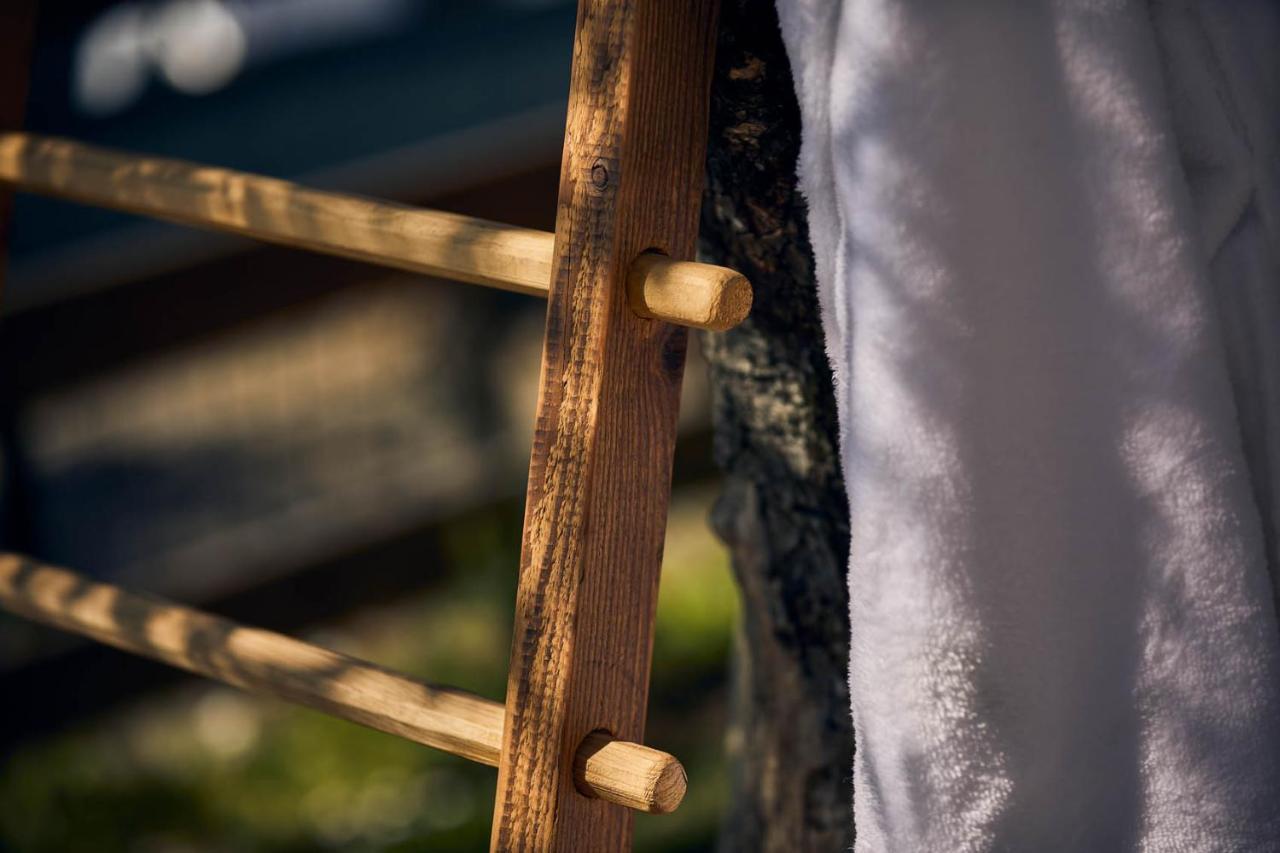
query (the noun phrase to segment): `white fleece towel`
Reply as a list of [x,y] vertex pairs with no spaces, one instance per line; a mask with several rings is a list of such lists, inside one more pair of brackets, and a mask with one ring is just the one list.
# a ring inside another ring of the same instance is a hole
[[854,799],[857,851],[1280,851],[1280,637],[1265,552],[1274,554],[1280,470],[1280,35],[1275,4],[1253,0],[1151,3],[1134,0],[777,0],[804,118],[801,166],[838,401],[852,524],[850,684],[857,744]]

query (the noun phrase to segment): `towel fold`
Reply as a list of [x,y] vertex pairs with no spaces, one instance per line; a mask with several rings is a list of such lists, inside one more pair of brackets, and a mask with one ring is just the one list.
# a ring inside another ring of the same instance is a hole
[[851,694],[856,735],[855,822],[858,851],[1280,851],[1280,640],[1272,579],[1280,514],[1280,30],[1275,3],[1040,0],[962,3],[900,0],[777,0],[804,121],[800,176],[808,203],[828,349],[835,378],[851,516]]

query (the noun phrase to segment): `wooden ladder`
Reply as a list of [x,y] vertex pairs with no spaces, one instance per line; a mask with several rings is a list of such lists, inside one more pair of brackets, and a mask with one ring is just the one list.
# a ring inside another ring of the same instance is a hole
[[[303,188],[280,180],[120,152],[19,132],[35,0],[9,0],[0,11],[0,187],[40,193],[457,280],[545,296],[548,308],[505,706],[459,690],[423,684],[365,661],[106,584],[20,555],[0,554],[0,606],[17,614],[250,690],[288,700],[499,768],[491,841],[492,850],[616,850],[630,848],[633,811],[671,812],[685,795],[685,772],[675,757],[642,745],[656,603],[687,327],[726,329],[744,318],[751,304],[750,285],[734,271],[694,262],[716,18],[716,0],[579,0],[555,234]],[[0,193],[0,231],[8,223],[10,192]]]

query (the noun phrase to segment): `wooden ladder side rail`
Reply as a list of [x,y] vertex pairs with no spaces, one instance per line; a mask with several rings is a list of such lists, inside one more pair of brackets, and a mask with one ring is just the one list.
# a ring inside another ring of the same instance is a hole
[[574,779],[575,756],[583,739],[600,730],[627,741],[644,738],[656,596],[667,511],[686,329],[638,316],[627,305],[627,272],[640,255],[654,249],[680,260],[695,256],[717,5],[713,0],[579,0],[550,297],[532,456],[506,706],[507,718],[491,840],[492,850],[629,850],[633,823],[631,812],[583,795]]
[[[302,187],[288,181],[187,162],[114,151],[64,139],[12,131],[0,133],[0,182],[20,190],[235,234],[269,242],[546,298],[550,288],[554,234],[460,215]],[[751,287],[740,273],[721,267],[651,255],[634,264],[629,279],[629,298],[636,313],[693,327],[722,330],[734,326],[746,316],[751,304]]]
[[[138,595],[67,570],[52,567],[12,554],[0,553],[0,607],[21,616],[262,695],[283,699],[490,766],[498,765],[504,721],[504,705],[461,690],[428,685],[368,662],[269,631],[254,628],[156,598]],[[598,735],[582,743],[575,758],[575,784],[592,796],[644,812],[665,813],[674,810],[685,794],[685,772],[677,759],[664,752]]]

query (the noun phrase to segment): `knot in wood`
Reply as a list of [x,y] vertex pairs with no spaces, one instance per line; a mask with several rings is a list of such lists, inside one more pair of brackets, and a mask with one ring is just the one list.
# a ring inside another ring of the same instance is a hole
[[591,168],[591,180],[593,185],[598,189],[603,189],[609,184],[609,172],[607,167],[603,160],[598,159],[593,164]]

